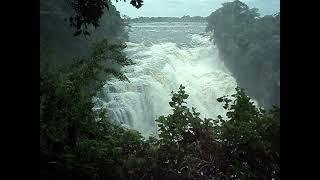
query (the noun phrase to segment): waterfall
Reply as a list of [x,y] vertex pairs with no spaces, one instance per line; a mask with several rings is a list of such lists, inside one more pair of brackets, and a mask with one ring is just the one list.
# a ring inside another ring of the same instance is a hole
[[235,93],[236,81],[220,59],[219,59],[217,47],[211,42],[209,35],[192,34],[189,45],[180,45],[170,42],[157,43],[147,46],[143,43],[137,43],[127,42],[127,47],[125,51],[135,64],[124,68],[124,72],[131,82],[126,82],[113,79],[105,85],[96,100],[99,105],[107,109],[109,119],[114,120],[129,127],[139,130],[144,136],[155,135],[157,131],[157,125],[155,121],[159,116],[171,113],[171,108],[168,103],[171,99],[171,91],[177,91],[180,84],[186,87],[186,92],[189,96],[187,103],[188,107],[195,107],[201,114],[201,118],[216,118],[217,115],[223,115],[225,111],[222,106],[223,105],[215,100],[224,95],[229,95]]

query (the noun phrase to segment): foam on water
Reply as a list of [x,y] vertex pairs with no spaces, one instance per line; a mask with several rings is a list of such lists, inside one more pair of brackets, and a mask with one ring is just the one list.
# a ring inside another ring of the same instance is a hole
[[106,84],[101,93],[97,98],[97,104],[108,109],[108,117],[140,131],[145,136],[157,133],[157,127],[155,120],[161,115],[166,115],[172,112],[168,103],[171,97],[171,91],[177,91],[180,84],[186,86],[186,92],[190,95],[187,101],[189,108],[194,107],[200,112],[202,117],[214,118],[225,113],[221,103],[217,103],[216,99],[224,95],[235,93],[236,81],[219,58],[217,48],[209,40],[209,36],[199,35],[192,35],[190,44],[186,46],[179,46],[175,43],[171,42],[152,44],[148,46],[142,44],[128,42],[125,50],[128,55],[136,64],[123,69],[126,75],[131,82],[126,82],[113,79]]

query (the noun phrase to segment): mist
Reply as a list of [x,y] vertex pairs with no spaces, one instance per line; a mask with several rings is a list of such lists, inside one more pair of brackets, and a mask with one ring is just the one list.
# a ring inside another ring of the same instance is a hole
[[40,179],[87,179],[91,180],[104,179],[139,180],[168,179],[280,179],[280,0],[249,0],[202,0],[198,1],[166,0],[161,1],[137,0],[118,1],[110,0],[40,0]]

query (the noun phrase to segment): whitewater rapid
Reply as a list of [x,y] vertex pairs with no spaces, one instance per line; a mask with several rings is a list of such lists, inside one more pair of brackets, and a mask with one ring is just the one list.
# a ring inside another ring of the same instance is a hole
[[171,109],[168,103],[171,99],[171,92],[178,90],[180,84],[186,87],[186,92],[189,96],[187,103],[188,108],[195,107],[197,111],[201,113],[201,117],[212,118],[225,114],[222,104],[217,102],[216,99],[224,95],[229,95],[235,93],[236,80],[224,65],[222,61],[219,59],[217,47],[210,41],[210,37],[206,35],[195,34],[191,36],[191,43],[183,45],[170,42],[166,42],[147,45],[143,43],[137,43],[127,42],[127,47],[125,51],[130,59],[136,64],[123,68],[123,71],[130,81],[130,83],[113,79],[105,85],[96,100],[98,105],[107,109],[107,114],[110,119],[140,131],[143,136],[155,135],[157,132],[157,125],[155,121],[159,116],[171,114]]

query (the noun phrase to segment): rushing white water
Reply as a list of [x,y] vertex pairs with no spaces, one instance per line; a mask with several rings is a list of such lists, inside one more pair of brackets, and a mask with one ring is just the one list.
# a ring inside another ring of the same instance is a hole
[[126,54],[137,64],[123,68],[123,70],[131,82],[126,82],[115,79],[111,80],[104,87],[98,98],[98,104],[108,109],[108,117],[140,131],[144,136],[148,136],[157,132],[157,126],[155,120],[162,115],[167,115],[172,112],[168,103],[171,98],[171,91],[177,91],[180,84],[186,87],[186,91],[189,96],[187,101],[189,107],[195,107],[202,117],[214,118],[225,113],[221,103],[217,103],[216,99],[224,95],[235,93],[236,81],[232,76],[218,56],[218,50],[209,40],[209,36],[196,34],[192,34],[190,43],[186,45],[169,42],[158,43],[147,46],[142,43],[137,43],[127,42]]

